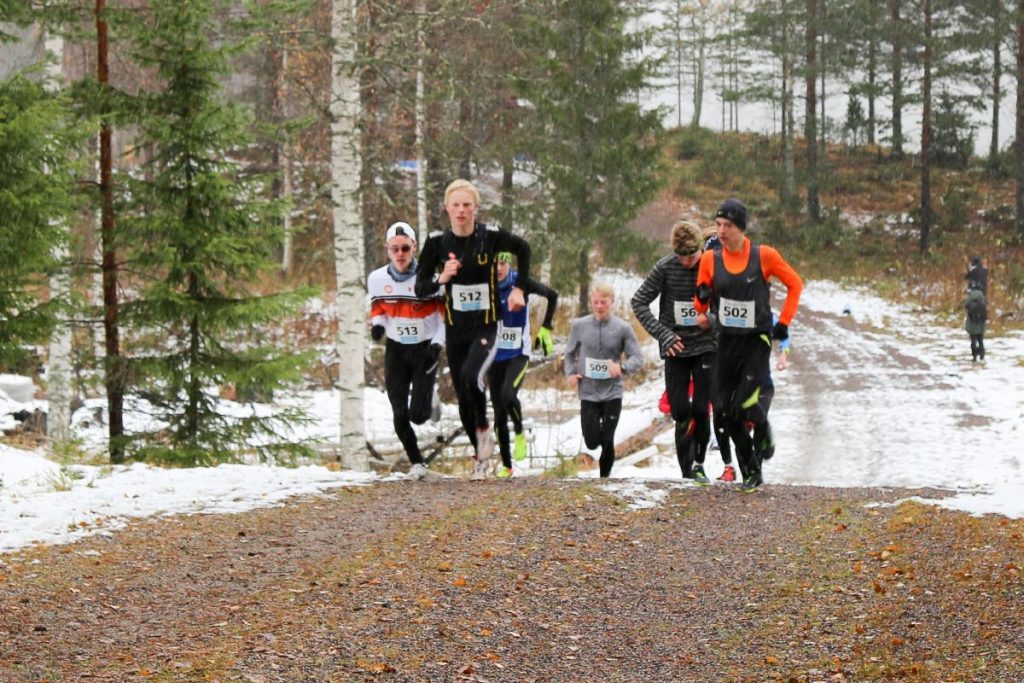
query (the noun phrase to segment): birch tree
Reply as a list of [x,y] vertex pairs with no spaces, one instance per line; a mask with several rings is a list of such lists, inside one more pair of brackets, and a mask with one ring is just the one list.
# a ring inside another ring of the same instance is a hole
[[[71,373],[72,329],[66,315],[59,312],[55,327],[50,337],[47,360],[47,437],[51,447],[68,441],[70,434],[71,400]],[[64,243],[54,247],[53,256],[57,265],[50,278],[50,299],[57,302],[69,302],[71,295],[70,274],[68,270],[68,251]],[[59,35],[49,32],[45,41],[48,58],[47,76],[51,88],[62,81],[62,66],[64,47],[64,41]],[[67,226],[59,226],[63,233]]]
[[359,82],[354,70],[356,37],[355,0],[332,0],[331,31],[334,43],[331,65],[331,190],[333,205],[334,245],[338,323],[336,345],[339,368],[338,388],[340,392],[338,454],[343,465],[356,470],[368,470],[368,456],[365,444],[363,395],[366,322],[363,239],[363,225],[359,192],[361,169],[358,124],[360,112]]

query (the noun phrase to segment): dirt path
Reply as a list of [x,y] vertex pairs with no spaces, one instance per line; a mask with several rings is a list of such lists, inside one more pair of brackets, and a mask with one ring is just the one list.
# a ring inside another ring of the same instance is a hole
[[536,479],[478,482],[435,479],[384,483],[249,513],[155,519],[110,536],[0,556],[0,681],[73,681],[758,681],[917,680],[1014,681],[1024,669],[1022,558],[1024,522],[993,517],[976,518],[910,502],[897,507],[865,507],[864,502],[895,501],[906,491],[771,486],[751,496],[726,486],[666,489],[662,505],[636,511],[594,482]]

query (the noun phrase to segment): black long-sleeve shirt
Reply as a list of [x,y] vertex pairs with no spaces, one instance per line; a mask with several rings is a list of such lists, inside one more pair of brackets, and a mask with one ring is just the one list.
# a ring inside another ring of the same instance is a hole
[[[716,343],[713,333],[696,325],[696,313],[693,304],[698,268],[684,268],[675,255],[668,255],[657,262],[631,300],[631,307],[635,316],[647,332],[659,342],[660,351],[663,358],[678,336],[685,346],[682,356],[693,356],[716,350]],[[659,296],[659,314],[656,319],[649,306]]]
[[484,326],[496,325],[501,316],[500,300],[497,282],[497,254],[506,250],[517,256],[517,268],[521,281],[529,281],[531,249],[525,240],[496,226],[476,223],[472,234],[465,237],[456,236],[450,229],[431,232],[421,250],[415,289],[417,296],[426,297],[437,289],[437,278],[452,254],[462,264],[455,276],[444,285],[444,319],[449,332],[449,337]]

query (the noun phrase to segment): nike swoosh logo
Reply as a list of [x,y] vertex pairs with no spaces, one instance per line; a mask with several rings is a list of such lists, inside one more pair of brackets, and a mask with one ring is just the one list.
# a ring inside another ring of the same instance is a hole
[[754,380],[754,376],[752,375],[745,375],[745,380],[750,381]]
[[757,278],[757,276],[755,276],[753,277],[747,278],[746,281],[749,284],[754,282]]

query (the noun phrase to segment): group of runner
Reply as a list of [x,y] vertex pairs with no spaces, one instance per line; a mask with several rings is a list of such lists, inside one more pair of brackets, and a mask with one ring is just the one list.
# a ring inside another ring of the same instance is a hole
[[[461,422],[474,450],[473,478],[487,477],[496,432],[502,461],[496,476],[511,476],[514,460],[527,456],[521,409],[517,394],[526,372],[531,334],[527,303],[530,293],[545,297],[548,305],[535,343],[548,355],[552,350],[551,330],[558,294],[530,276],[531,249],[527,241],[498,227],[476,221],[480,194],[471,182],[457,179],[446,188],[444,202],[451,229],[431,231],[416,260],[416,232],[405,222],[394,223],[386,233],[389,263],[368,276],[373,339],[386,339],[385,378],[396,431],[412,464],[410,474],[421,479],[427,472],[411,426],[429,419],[440,350],[444,346]],[[726,457],[729,439],[735,446],[744,490],[753,491],[762,484],[761,461],[771,456],[771,435],[766,416],[772,395],[769,365],[773,339],[785,340],[803,288],[799,277],[774,248],[753,244],[746,236],[747,212],[742,202],[729,198],[716,211],[716,232],[706,245],[703,230],[684,220],[672,227],[672,255],[659,260],[632,299],[632,308],[644,328],[658,341],[665,368],[667,398],[675,425],[677,453],[683,476],[709,484],[703,465],[711,433],[710,402],[720,446]],[[612,313],[615,291],[605,283],[594,283],[589,290],[590,314],[573,321],[565,352],[564,370],[569,385],[579,390],[582,433],[588,449],[599,449],[600,477],[608,477],[615,461],[614,436],[622,406],[623,377],[643,367],[642,351],[630,325]],[[787,288],[786,302],[775,322],[770,307],[769,280],[776,276]],[[487,384],[494,411],[494,431],[487,417]],[[649,305],[660,296],[659,315],[653,316]],[[513,424],[514,441],[510,441],[509,418]]]
[[[715,233],[709,236],[696,224],[682,220],[673,226],[670,239],[673,253],[659,260],[631,300],[632,310],[647,332],[658,341],[665,368],[666,395],[670,413],[675,423],[675,443],[682,476],[703,485],[709,483],[704,467],[712,422],[725,465],[722,480],[735,481],[729,445],[734,443],[744,491],[753,492],[763,483],[762,462],[774,455],[774,443],[767,416],[774,393],[770,370],[773,339],[784,345],[779,367],[784,368],[788,351],[788,328],[796,312],[803,285],[800,277],[773,247],[754,244],[746,237],[747,209],[741,201],[731,198],[720,204],[715,217]],[[769,280],[774,276],[787,287],[786,300],[778,317],[772,317]],[[655,318],[649,305],[657,298],[660,312]]]

